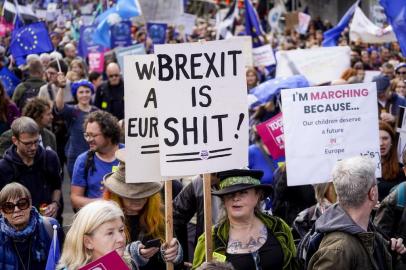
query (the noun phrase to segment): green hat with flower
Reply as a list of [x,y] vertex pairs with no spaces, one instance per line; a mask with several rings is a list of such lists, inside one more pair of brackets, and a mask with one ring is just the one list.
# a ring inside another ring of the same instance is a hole
[[254,188],[263,190],[265,194],[271,194],[273,190],[271,185],[265,184],[261,184],[261,179],[263,175],[263,171],[259,170],[239,169],[230,170],[221,172],[220,171],[217,175],[220,181],[218,190],[212,192],[213,195],[221,196],[238,192],[244,190]]

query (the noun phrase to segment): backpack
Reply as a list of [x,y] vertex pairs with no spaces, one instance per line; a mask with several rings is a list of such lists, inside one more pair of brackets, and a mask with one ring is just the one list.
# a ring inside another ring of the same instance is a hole
[[321,233],[316,231],[315,229],[315,225],[314,223],[311,229],[301,240],[298,245],[297,250],[297,256],[301,269],[307,269],[309,263],[311,258],[318,249],[322,240],[325,235],[325,233]]
[[21,111],[29,99],[33,98],[37,96],[38,96],[39,91],[41,86],[37,87],[33,87],[32,85],[25,83],[24,86],[25,86],[25,90],[20,98],[17,102],[16,104],[20,110]]
[[406,182],[402,182],[404,183],[401,183],[397,186],[396,187],[397,191],[396,206],[400,208],[404,208],[406,205]]

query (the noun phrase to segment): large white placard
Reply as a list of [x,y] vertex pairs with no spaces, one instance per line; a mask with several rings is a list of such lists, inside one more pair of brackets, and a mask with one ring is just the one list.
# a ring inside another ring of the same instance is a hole
[[242,43],[234,39],[199,43],[193,43],[158,45],[155,46],[157,78],[158,122],[161,170],[162,176],[169,176],[192,175],[202,173],[209,173],[247,166],[248,162],[248,123],[247,94]]
[[124,77],[125,99],[125,121],[126,133],[125,137],[127,157],[126,160],[126,181],[130,183],[137,182],[142,182],[161,181],[159,158],[157,103],[155,88],[157,83],[154,71],[154,55],[139,55],[135,56],[124,56]]
[[380,177],[381,173],[380,166],[380,156],[376,83],[357,84],[291,89],[282,90],[283,116],[287,173],[288,186],[328,182],[330,178],[330,173],[337,160],[359,155],[363,155],[373,158],[377,165],[376,176]]
[[338,47],[326,47],[307,49],[302,49],[276,52],[277,67],[276,70],[276,77],[284,77],[301,74],[307,78],[312,85],[317,85],[332,81],[340,78],[341,74],[348,68],[350,67],[350,47],[340,46]]

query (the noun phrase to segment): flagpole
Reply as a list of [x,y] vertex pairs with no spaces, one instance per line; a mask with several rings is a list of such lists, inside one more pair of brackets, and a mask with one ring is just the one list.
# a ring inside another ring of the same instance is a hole
[[60,63],[58,57],[56,57],[57,64],[59,72],[62,72],[61,69]]
[[54,229],[53,235],[53,239],[54,247],[53,251],[54,257],[56,256],[56,252],[57,238],[57,225],[53,225],[53,231]]

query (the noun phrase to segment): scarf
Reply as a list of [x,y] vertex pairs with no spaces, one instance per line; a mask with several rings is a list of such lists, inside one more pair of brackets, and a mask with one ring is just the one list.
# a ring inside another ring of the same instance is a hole
[[32,252],[33,258],[37,261],[41,261],[46,260],[47,256],[47,250],[49,246],[51,239],[46,240],[46,236],[44,232],[42,219],[35,207],[32,207],[28,224],[23,230],[17,230],[9,224],[7,220],[2,216],[0,216],[0,230],[11,240],[16,240],[21,242],[26,241],[31,237],[32,245]]

